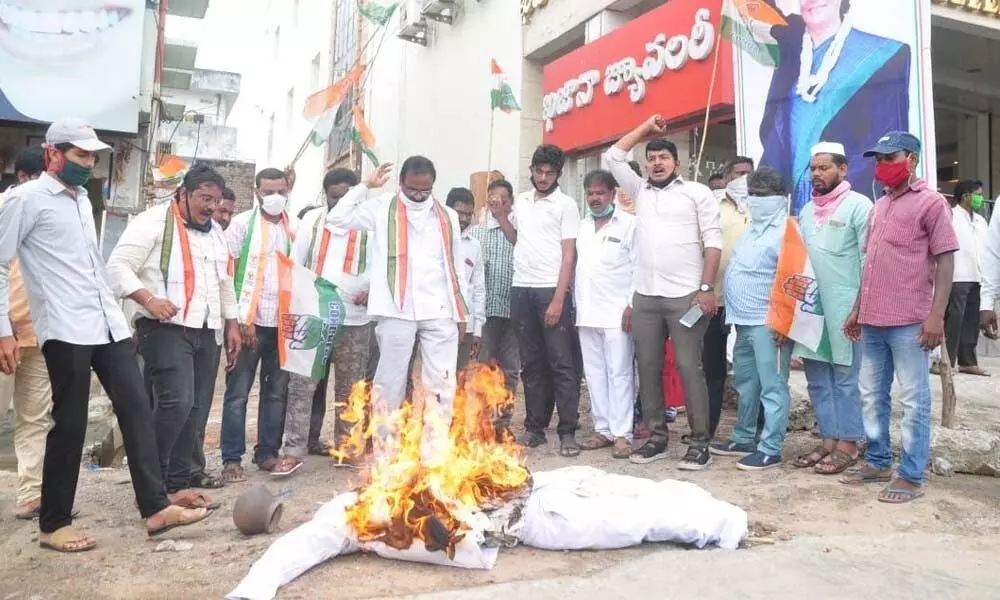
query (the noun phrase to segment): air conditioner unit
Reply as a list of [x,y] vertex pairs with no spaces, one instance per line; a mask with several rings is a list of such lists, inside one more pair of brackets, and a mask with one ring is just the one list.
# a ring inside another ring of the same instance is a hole
[[454,22],[458,9],[458,0],[422,0],[422,15],[428,19],[450,25]]
[[400,14],[401,26],[397,36],[406,41],[426,46],[428,45],[428,24],[425,18],[422,14],[422,0],[404,0],[400,7]]

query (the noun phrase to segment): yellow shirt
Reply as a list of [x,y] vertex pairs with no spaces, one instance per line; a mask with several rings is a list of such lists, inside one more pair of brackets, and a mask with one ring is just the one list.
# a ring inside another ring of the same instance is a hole
[[733,248],[736,242],[743,234],[748,227],[749,217],[738,210],[736,203],[725,196],[720,202],[720,223],[723,235],[723,247],[721,260],[716,280],[715,289],[717,300],[720,306],[724,304],[724,279]]

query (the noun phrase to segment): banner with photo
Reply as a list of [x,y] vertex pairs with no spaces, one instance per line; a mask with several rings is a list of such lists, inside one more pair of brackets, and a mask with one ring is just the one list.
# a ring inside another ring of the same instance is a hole
[[930,53],[930,0],[725,0],[723,25],[734,46],[738,152],[782,173],[793,199],[793,215],[807,203],[811,193],[810,148],[820,141],[841,142],[846,148],[849,166],[848,179],[856,191],[876,199],[882,188],[874,179],[874,161],[861,155],[889,130],[904,130],[915,134],[923,144],[918,174],[936,186],[935,146]]
[[96,129],[135,133],[137,128],[146,0],[116,0],[109,2],[98,0],[0,0],[0,121],[38,122],[45,123],[68,117],[83,117]]

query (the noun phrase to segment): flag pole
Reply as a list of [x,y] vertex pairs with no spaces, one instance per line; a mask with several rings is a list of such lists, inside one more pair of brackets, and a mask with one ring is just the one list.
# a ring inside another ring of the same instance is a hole
[[707,131],[709,123],[712,101],[719,63],[719,56],[721,52],[722,40],[718,39],[715,49],[712,72],[709,89],[706,107],[703,127],[701,133],[700,145],[697,157],[694,175],[696,181],[699,176],[707,138]]
[[484,185],[485,187],[483,196],[485,200],[484,209],[488,210],[488,193],[492,170],[493,151],[496,108],[491,108],[490,122],[488,140],[488,146],[487,167],[485,181]]

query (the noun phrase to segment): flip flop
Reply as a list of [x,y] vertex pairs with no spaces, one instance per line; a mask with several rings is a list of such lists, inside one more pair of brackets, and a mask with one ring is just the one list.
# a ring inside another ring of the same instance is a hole
[[50,535],[50,539],[46,541],[39,540],[39,547],[63,553],[77,553],[91,550],[97,546],[96,539],[90,543],[81,547],[73,548],[67,546],[72,543],[82,541],[88,536],[83,535],[80,531],[70,526],[65,526],[58,529]]
[[211,500],[203,494],[190,490],[181,490],[172,494],[169,494],[172,505],[184,508],[190,508],[194,509],[201,508],[205,508],[209,510],[214,510],[220,507],[219,503]]
[[[166,523],[160,527],[154,530],[147,529],[147,537],[156,537],[176,528],[188,526],[202,521],[212,514],[213,511],[206,508],[186,509],[177,506],[182,510],[172,511],[167,517]],[[182,517],[185,511],[195,511],[197,516],[186,519]]]
[[849,470],[843,474],[839,481],[843,484],[850,485],[857,485],[873,483],[887,483],[892,481],[892,475],[885,475],[871,468],[866,463],[863,466]]
[[581,452],[581,448],[573,436],[569,435],[562,437],[560,441],[561,445],[559,452],[561,456],[569,458],[574,458],[579,456]]
[[[290,457],[282,457],[270,472],[271,477],[276,478],[285,478],[292,475],[304,465],[303,461]],[[285,465],[290,465],[290,467],[285,467]]]
[[[876,499],[880,502],[890,504],[903,504],[911,502],[924,496],[923,487],[915,488],[893,489],[891,484],[885,487]],[[892,499],[889,495],[896,495],[901,497],[897,499]]]

